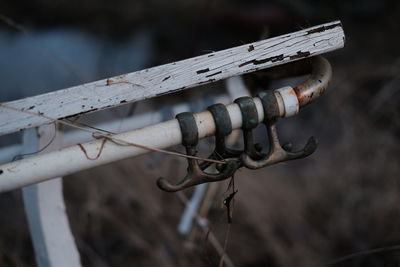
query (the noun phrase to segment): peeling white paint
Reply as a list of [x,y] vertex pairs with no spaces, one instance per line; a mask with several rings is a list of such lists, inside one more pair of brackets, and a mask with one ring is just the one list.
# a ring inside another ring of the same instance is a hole
[[[62,90],[5,103],[4,104],[11,107],[32,112],[39,113],[52,118],[58,119],[117,106],[189,88],[227,78],[267,68],[338,49],[344,46],[344,33],[339,20],[296,32],[200,56],[115,77],[84,84]],[[0,135],[15,132],[22,129],[33,127],[49,122],[48,119],[34,115],[11,110],[0,106]]]

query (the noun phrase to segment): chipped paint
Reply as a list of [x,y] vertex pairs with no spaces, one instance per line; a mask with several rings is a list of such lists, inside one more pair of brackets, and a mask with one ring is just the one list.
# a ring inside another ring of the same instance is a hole
[[[227,49],[172,63],[85,84],[41,95],[4,103],[5,106],[13,107],[14,111],[0,106],[0,135],[14,132],[26,128],[48,123],[49,119],[21,112],[15,110],[26,110],[30,107],[34,108],[40,105],[41,112],[46,116],[57,119],[74,116],[120,105],[124,103],[130,103],[194,87],[230,77],[268,68],[306,57],[320,54],[344,47],[344,33],[340,23],[336,21],[307,29],[264,40]],[[121,99],[126,101],[121,104]]]

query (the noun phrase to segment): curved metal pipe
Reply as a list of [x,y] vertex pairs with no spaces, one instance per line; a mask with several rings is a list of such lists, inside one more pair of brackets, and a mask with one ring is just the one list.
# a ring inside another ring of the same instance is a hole
[[327,59],[321,56],[316,56],[279,66],[266,70],[262,70],[254,74],[260,77],[266,77],[270,79],[280,79],[293,76],[311,75],[307,80],[293,89],[298,100],[300,108],[305,106],[312,102],[324,93],[332,77],[332,71],[331,66]]
[[[250,169],[257,169],[274,164],[285,161],[303,158],[313,153],[317,147],[317,141],[314,137],[310,137],[305,147],[299,151],[292,151],[291,146],[281,146],[276,127],[276,120],[280,117],[289,117],[297,114],[300,108],[305,106],[312,102],[324,93],[332,76],[331,66],[327,60],[321,57],[314,57],[287,67],[287,69],[281,69],[281,73],[278,72],[278,75],[299,74],[308,69],[311,73],[309,79],[300,85],[294,88],[289,86],[274,90],[261,92],[258,96],[262,103],[264,111],[264,123],[267,129],[269,144],[269,151],[262,158],[256,159],[247,153],[241,154],[241,160],[244,166]],[[300,64],[305,64],[304,67]]]
[[332,77],[332,69],[330,63],[326,59],[321,56],[317,56],[309,59],[309,63],[311,66],[311,74],[308,80],[298,86],[294,88],[299,102],[299,106],[303,107],[311,103],[324,93]]

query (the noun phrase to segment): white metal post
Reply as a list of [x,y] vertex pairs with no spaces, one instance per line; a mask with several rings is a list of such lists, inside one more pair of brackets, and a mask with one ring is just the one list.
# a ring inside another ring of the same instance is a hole
[[[62,178],[59,177],[54,179],[22,188],[23,194],[23,199],[33,245],[35,252],[38,267],[81,267],[80,258],[69,224],[63,197],[62,182]],[[57,149],[61,146],[61,132],[55,129],[54,125],[45,125],[38,128],[32,128],[25,131],[23,136],[24,146],[24,153],[32,153],[47,145],[52,138],[54,134],[57,134],[53,141],[43,152],[49,151]]]

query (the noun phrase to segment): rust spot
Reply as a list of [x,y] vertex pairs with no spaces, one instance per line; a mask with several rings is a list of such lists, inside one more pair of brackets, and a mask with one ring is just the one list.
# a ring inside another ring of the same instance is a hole
[[211,74],[207,75],[206,78],[214,76],[219,74],[223,72],[222,71],[218,71],[218,72]]
[[327,26],[323,26],[307,31],[307,34],[311,34],[321,32],[341,26],[341,23],[336,23],[338,24],[334,24]]
[[107,87],[108,86],[112,84],[113,82],[113,80],[111,79],[107,79],[106,82]]
[[207,68],[205,69],[199,70],[195,73],[199,74],[204,73],[210,71],[209,68]]
[[163,82],[169,79],[171,76],[168,76],[166,77],[161,81]]
[[247,52],[250,52],[254,50],[254,46],[252,45],[250,45],[247,50],[249,51]]
[[295,91],[296,90],[290,90],[289,93],[290,94],[293,96],[296,96],[297,98],[297,95]]
[[306,57],[310,55],[310,52],[308,51],[304,52],[300,51],[298,51],[296,55],[290,56],[290,60],[298,59],[301,58]]

